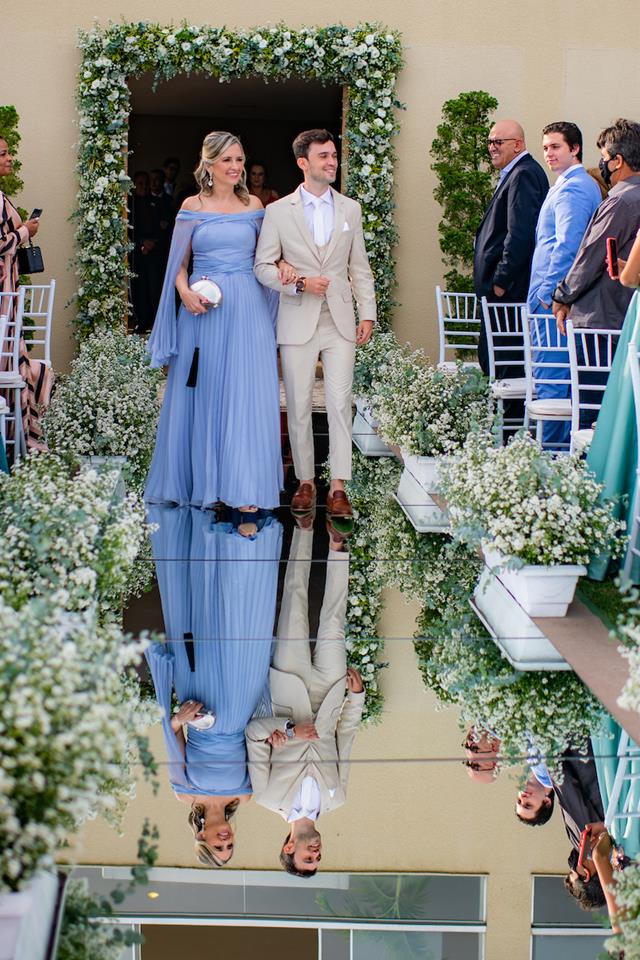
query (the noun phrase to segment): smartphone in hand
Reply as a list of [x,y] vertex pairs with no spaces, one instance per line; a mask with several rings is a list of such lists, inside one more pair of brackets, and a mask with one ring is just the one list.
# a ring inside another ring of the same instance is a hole
[[606,240],[606,247],[607,253],[606,258],[609,277],[614,280],[619,278],[618,261],[618,254],[617,239],[614,237],[608,237]]
[[31,213],[29,217],[30,220],[34,219],[38,219],[41,217],[43,210],[39,208],[35,208]]

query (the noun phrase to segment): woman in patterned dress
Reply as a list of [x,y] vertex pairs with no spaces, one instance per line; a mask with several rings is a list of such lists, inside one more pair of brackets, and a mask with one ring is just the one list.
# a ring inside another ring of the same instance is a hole
[[[23,222],[17,210],[6,195],[0,189],[0,313],[11,315],[13,305],[11,300],[3,300],[1,293],[16,292],[18,285],[18,274],[17,252],[20,245],[27,242],[37,233],[39,221],[35,219]],[[44,362],[30,358],[25,343],[21,339],[20,348],[20,373],[26,385],[21,393],[21,401],[23,428],[28,449],[44,449],[40,419],[41,411],[48,406],[52,383],[52,372]],[[5,139],[0,136],[0,180],[11,172],[13,159]]]

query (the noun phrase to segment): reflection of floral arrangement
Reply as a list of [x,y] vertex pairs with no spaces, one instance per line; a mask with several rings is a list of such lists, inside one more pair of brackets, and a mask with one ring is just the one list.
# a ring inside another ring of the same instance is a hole
[[621,871],[616,871],[615,876],[614,893],[619,912],[616,919],[622,931],[605,942],[605,947],[611,956],[618,956],[622,950],[626,960],[639,960],[640,956],[640,865],[635,863]]
[[138,663],[145,642],[132,642],[114,625],[100,625],[96,608],[91,606],[80,612],[68,612],[44,598],[34,598],[17,610],[0,598],[0,715],[2,727],[2,760],[0,766],[0,890],[18,890],[36,873],[51,866],[57,849],[87,818],[100,814],[117,824],[135,788],[134,749],[145,728],[158,717],[157,705],[141,704],[136,681],[123,679],[126,668]]
[[381,436],[388,442],[403,447],[410,453],[423,456],[436,456],[450,453],[462,446],[473,427],[488,431],[493,419],[494,411],[487,380],[478,369],[457,364],[455,371],[444,372],[428,364],[421,350],[409,354],[406,350],[389,364],[384,377],[376,386],[376,395],[372,403]]
[[494,445],[490,437],[471,433],[465,446],[447,460],[440,471],[440,489],[447,502],[453,531],[456,537],[471,544],[486,542],[505,556],[517,558],[527,564],[581,564],[601,553],[619,554],[622,542],[617,536],[624,525],[613,517],[610,504],[599,499],[602,489],[583,462],[568,456],[555,457],[527,435],[516,436],[504,447]]
[[51,454],[34,454],[15,467],[11,475],[0,474],[0,536],[3,546],[0,556],[0,596],[18,609],[33,595],[52,595],[63,610],[82,610],[97,602],[102,618],[117,616],[126,597],[146,587],[151,571],[135,562],[146,532],[144,506],[134,493],[121,500],[113,496],[118,472],[110,471],[99,474],[89,468],[70,476],[66,462]]
[[364,235],[376,280],[376,293],[381,320],[388,323],[394,282],[393,161],[392,139],[399,129],[394,114],[396,77],[402,63],[399,34],[370,24],[292,30],[283,25],[235,31],[218,26],[161,25],[148,22],[116,23],[79,35],[82,58],[77,94],[80,132],[78,171],[80,180],[76,260],[79,276],[77,325],[84,333],[99,324],[111,326],[121,323],[126,311],[127,254],[129,245],[121,209],[132,184],[125,170],[130,102],[127,78],[151,72],[158,81],[182,74],[201,73],[223,81],[255,75],[280,81],[295,76],[349,87],[349,98],[346,134],[349,159],[346,193],[362,204]]
[[540,754],[546,757],[549,768],[557,771],[561,754],[568,748],[584,750],[589,736],[598,732],[604,717],[604,708],[574,673],[565,672],[548,673],[531,671],[516,672],[502,656],[490,638],[477,635],[483,632],[477,623],[471,629],[442,615],[440,623],[446,628],[438,635],[427,623],[426,638],[417,638],[416,649],[425,684],[434,691],[442,702],[455,704],[459,708],[461,725],[465,727],[479,724],[495,732],[502,740],[501,753],[507,762],[520,760],[527,755],[529,739],[534,742]]
[[58,384],[45,419],[45,430],[50,449],[62,456],[75,459],[86,456],[125,456],[128,461],[124,468],[124,476],[131,486],[141,491],[147,476],[155,439],[155,429],[159,413],[159,384],[162,377],[160,371],[151,368],[143,339],[120,330],[98,330],[81,344],[79,354],[73,362],[71,374],[63,378]]

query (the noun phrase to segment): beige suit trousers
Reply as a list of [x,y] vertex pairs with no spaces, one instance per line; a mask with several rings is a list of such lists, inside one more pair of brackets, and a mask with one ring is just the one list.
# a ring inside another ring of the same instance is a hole
[[319,321],[313,336],[305,344],[280,344],[280,352],[287,407],[289,434],[296,476],[299,481],[309,480],[315,477],[314,444],[312,426],[312,402],[317,360],[322,360],[329,436],[331,478],[347,480],[351,478],[352,441],[351,437],[352,415],[352,385],[355,356],[355,343],[340,335],[325,301],[322,306]]
[[[273,667],[280,671],[294,674],[300,678],[307,688],[314,718],[329,691],[340,678],[346,675],[345,626],[349,570],[349,554],[329,550],[325,587],[317,635],[312,657],[309,640],[308,595],[311,564],[313,532],[296,528],[293,533],[290,556],[287,565],[273,661]],[[293,716],[296,722],[309,718]]]

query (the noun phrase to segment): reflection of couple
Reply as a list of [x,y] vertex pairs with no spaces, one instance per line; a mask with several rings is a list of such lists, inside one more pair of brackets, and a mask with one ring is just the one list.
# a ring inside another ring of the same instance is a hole
[[[310,510],[315,500],[313,441],[311,418],[316,362],[322,358],[330,443],[331,483],[328,508],[335,516],[351,515],[343,484],[351,475],[351,391],[355,345],[369,339],[375,314],[373,279],[366,255],[359,203],[330,189],[337,173],[337,152],[329,132],[315,129],[297,136],[293,150],[304,177],[304,185],[263,212],[261,201],[246,190],[243,148],[232,133],[211,133],[205,138],[195,174],[201,193],[186,200],[177,218],[160,304],[149,344],[153,364],[170,366],[154,456],[145,493],[146,501],[206,507],[220,501],[243,510],[278,506],[282,476],[276,346],[268,297],[261,283],[280,293],[277,324],[294,466],[300,485],[292,506]],[[214,281],[222,291],[222,302],[216,309],[189,285],[204,278]],[[176,317],[174,287],[183,303]],[[356,326],[353,297],[357,300],[361,322]]]

